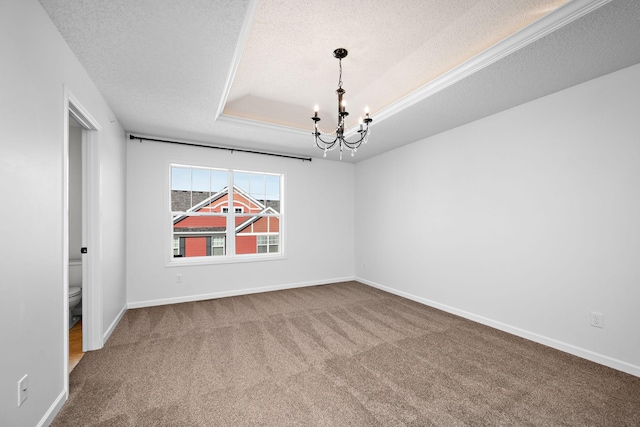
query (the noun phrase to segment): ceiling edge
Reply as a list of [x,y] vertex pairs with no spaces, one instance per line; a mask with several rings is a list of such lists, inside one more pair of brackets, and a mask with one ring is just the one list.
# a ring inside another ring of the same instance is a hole
[[[311,123],[308,130],[300,129],[300,128],[283,125],[257,120],[234,116],[226,114],[221,114],[218,118],[218,122],[223,122],[235,124],[247,127],[251,127],[279,131],[302,136],[302,135],[306,136],[313,135],[313,123]],[[359,124],[357,123],[346,129],[343,136],[348,137],[356,133],[357,133]]]
[[214,121],[220,117],[226,104],[230,90],[246,44],[249,36],[251,27],[255,13],[256,12],[259,0],[250,0],[242,26],[233,56],[221,98],[214,119]]
[[610,2],[612,0],[573,0],[554,11],[485,50],[439,77],[435,79],[396,102],[376,113],[375,117],[378,123],[427,98],[490,65],[587,14]]
[[217,121],[242,125],[243,126],[251,126],[257,128],[288,132],[289,133],[301,135],[312,135],[312,124],[308,131],[298,128],[251,119],[238,117],[225,114],[220,114]]

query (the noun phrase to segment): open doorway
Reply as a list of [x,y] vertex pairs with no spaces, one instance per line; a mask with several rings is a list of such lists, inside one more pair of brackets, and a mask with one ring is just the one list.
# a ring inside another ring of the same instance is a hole
[[[63,347],[65,372],[70,373],[70,327],[80,328],[81,353],[103,347],[102,322],[101,281],[98,273],[101,268],[101,243],[100,210],[99,151],[96,145],[99,139],[97,135],[102,128],[97,122],[69,91],[65,88],[64,142],[63,147],[64,156],[63,169],[64,185],[63,204],[64,208],[63,235],[63,260],[64,342]],[[68,374],[65,379],[65,389],[68,396]],[[74,333],[74,340],[79,339]]]
[[69,278],[69,295],[68,299],[69,309],[68,319],[69,335],[69,374],[84,355],[82,341],[82,324],[83,306],[82,295],[83,285],[88,288],[90,284],[83,280],[83,253],[83,228],[83,212],[87,212],[83,207],[83,187],[86,187],[83,171],[83,133],[86,129],[69,113],[68,142],[68,197],[69,225],[68,230],[69,252],[68,260]]

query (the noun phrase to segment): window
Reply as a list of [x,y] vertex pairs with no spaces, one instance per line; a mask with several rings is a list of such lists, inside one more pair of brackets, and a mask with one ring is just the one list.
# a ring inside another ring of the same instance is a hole
[[[234,211],[236,214],[241,213],[243,213],[243,208],[241,207],[234,207]],[[228,213],[228,207],[223,207],[222,210],[223,213]]]
[[173,256],[175,257],[179,257],[183,255],[181,255],[180,246],[180,238],[178,237],[174,237],[173,240]]
[[232,260],[251,259],[251,256],[276,256],[282,254],[282,195],[283,175],[277,174],[229,170],[170,164],[171,181],[172,259],[193,258],[203,260]]
[[258,235],[257,238],[257,253],[265,253],[278,252],[279,239],[277,235]]
[[211,240],[211,255],[216,256],[225,255],[225,236],[213,236]]

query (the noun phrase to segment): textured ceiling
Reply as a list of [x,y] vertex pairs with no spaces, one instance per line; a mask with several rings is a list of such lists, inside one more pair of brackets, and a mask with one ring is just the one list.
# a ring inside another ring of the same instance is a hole
[[345,2],[338,0],[311,1],[305,0],[262,0],[259,4],[252,23],[250,33],[223,114],[305,129],[310,129],[309,117],[316,102],[324,113],[323,124],[335,126],[337,103],[335,92],[338,86],[339,63],[332,55],[333,50],[340,47],[348,49],[349,55],[343,61],[343,85],[351,114],[350,121],[353,126],[367,105],[373,115],[441,75],[550,12],[569,0],[430,0]]
[[[640,63],[640,2],[636,0],[574,0],[554,11],[564,0],[447,1],[443,0],[367,1],[227,0],[109,0],[39,0],[127,131],[138,134],[316,157],[323,153],[314,148],[310,134],[312,106],[319,103],[324,124],[329,125],[335,114],[338,61],[331,56],[336,47],[347,47],[350,55],[343,60],[343,82],[349,109],[355,119],[366,103],[372,110],[374,121],[370,143],[357,153],[358,161],[633,64]],[[529,24],[515,35],[506,36]]]

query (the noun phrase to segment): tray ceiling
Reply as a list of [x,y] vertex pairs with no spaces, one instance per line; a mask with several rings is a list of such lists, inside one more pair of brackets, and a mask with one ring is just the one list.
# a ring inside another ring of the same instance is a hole
[[321,124],[329,129],[335,120],[338,62],[332,55],[334,48],[345,47],[350,53],[343,61],[343,86],[353,122],[367,105],[374,119],[370,142],[354,159],[360,160],[636,63],[640,62],[640,2],[629,0],[461,0],[343,1],[261,0],[194,1],[190,0],[78,0],[39,0],[124,127],[130,133],[292,154],[319,157],[323,154],[312,146],[310,117],[315,103],[320,106]]

